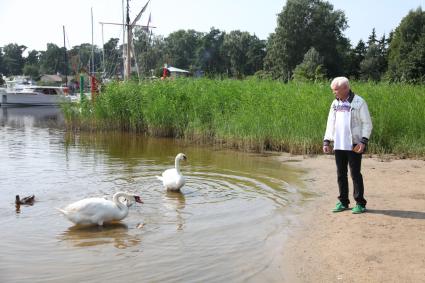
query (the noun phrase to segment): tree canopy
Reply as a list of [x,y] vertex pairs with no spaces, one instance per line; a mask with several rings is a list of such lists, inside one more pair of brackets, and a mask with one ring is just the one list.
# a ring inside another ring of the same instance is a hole
[[301,64],[297,65],[294,71],[293,76],[294,80],[301,81],[310,81],[314,82],[323,80],[325,77],[325,71],[323,65],[323,57],[316,51],[314,47],[311,47],[304,56],[304,58]]
[[387,74],[390,81],[417,82],[425,82],[425,11],[424,13],[420,7],[414,11],[410,11],[408,15],[402,19],[400,24],[395,31],[389,47],[388,70]]
[[[287,80],[298,79],[316,80],[345,75],[351,79],[376,81],[383,80],[417,83],[425,83],[425,13],[419,8],[408,13],[394,31],[380,37],[374,28],[366,40],[360,40],[354,47],[342,32],[349,26],[344,11],[335,10],[332,4],[324,0],[288,0],[277,17],[277,27],[267,40],[261,40],[255,35],[245,31],[235,30],[227,32],[211,27],[210,32],[201,32],[191,29],[172,32],[166,37],[155,35],[143,29],[135,29],[133,41],[135,56],[132,63],[137,63],[138,73],[143,77],[160,76],[162,67],[166,64],[193,72],[210,76],[243,78],[252,75],[262,78]],[[94,63],[94,69],[99,76],[116,78],[122,75],[123,67],[123,46],[119,44],[119,38],[112,38],[100,48],[85,42],[68,50],[48,42],[46,51],[31,50],[25,58],[23,54],[27,47],[16,43],[11,43],[0,48],[0,73],[5,76],[24,74],[35,76],[58,73],[77,74],[82,68],[91,72]]]
[[2,65],[3,65],[2,69],[4,69],[4,75],[8,76],[11,75],[18,75],[22,73],[23,65],[24,67],[25,61],[23,56],[23,52],[27,49],[27,47],[23,45],[19,45],[15,43],[11,43],[3,47],[3,51],[4,53]]
[[278,16],[275,33],[269,40],[265,64],[265,68],[273,73],[273,77],[282,79],[286,81],[290,79],[295,68],[303,59],[304,54],[313,46],[324,58],[324,65],[327,70],[327,76],[334,76],[342,73],[344,65],[344,55],[349,47],[349,41],[342,35],[347,26],[347,22],[344,13],[338,10],[334,11],[333,7],[330,3],[319,0],[288,0],[282,11]]

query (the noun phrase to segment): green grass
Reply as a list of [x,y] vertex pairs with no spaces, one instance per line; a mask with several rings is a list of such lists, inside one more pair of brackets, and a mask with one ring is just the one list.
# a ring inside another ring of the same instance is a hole
[[[286,84],[276,81],[250,79],[241,81],[237,80],[179,79],[163,81],[148,81],[140,84],[132,82],[124,83],[113,83],[96,99],[96,103],[85,102],[78,112],[67,106],[66,118],[70,125],[77,129],[96,130],[120,130],[158,136],[182,138],[208,143],[217,143],[244,149],[285,151],[295,153],[320,153],[328,111],[333,98],[329,84],[290,83]],[[425,156],[425,86],[417,86],[402,84],[384,84],[360,83],[354,82],[352,86],[353,91],[367,100],[374,126],[369,148],[370,153],[386,153],[407,156]]]

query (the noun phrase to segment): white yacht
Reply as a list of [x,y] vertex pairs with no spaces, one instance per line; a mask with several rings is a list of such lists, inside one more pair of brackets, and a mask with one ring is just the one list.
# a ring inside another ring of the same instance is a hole
[[77,96],[68,94],[68,88],[64,87],[50,86],[46,86],[28,85],[19,90],[13,90],[15,91],[9,89],[4,92],[0,92],[0,100],[1,106],[16,105],[36,106],[37,105],[43,106],[50,105],[58,105],[63,102],[72,102],[77,100]]

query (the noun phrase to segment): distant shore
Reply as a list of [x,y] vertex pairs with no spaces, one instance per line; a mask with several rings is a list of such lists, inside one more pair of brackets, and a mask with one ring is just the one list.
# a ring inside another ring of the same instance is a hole
[[[285,282],[422,282],[425,277],[425,190],[425,160],[396,159],[392,157],[364,157],[362,167],[365,185],[365,196],[368,202],[366,213],[358,215],[352,214],[350,210],[334,214],[331,210],[337,201],[336,169],[333,156],[320,155],[311,157],[295,156],[284,154],[279,157],[280,162],[298,161],[291,164],[307,171],[305,182],[309,188],[317,194],[303,209],[298,216],[299,222],[289,235],[284,254],[284,265]],[[354,203],[352,196],[352,186],[350,180],[350,193],[351,207]]]

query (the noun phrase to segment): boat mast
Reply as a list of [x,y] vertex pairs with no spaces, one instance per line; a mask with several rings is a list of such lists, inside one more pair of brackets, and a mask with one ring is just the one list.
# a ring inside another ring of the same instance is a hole
[[126,69],[127,79],[131,78],[130,77],[131,71],[131,44],[130,44],[132,40],[132,26],[130,25],[129,6],[129,0],[127,0],[127,15],[126,19],[127,33],[127,56]]
[[[123,29],[123,69],[123,79],[125,80],[130,78],[131,68],[131,52],[132,44],[131,46],[132,38],[132,31],[134,27],[140,27],[147,30],[150,28],[156,28],[153,26],[149,26],[137,25],[136,23],[140,18],[142,14],[146,9],[148,5],[151,0],[148,0],[147,2],[132,23],[130,25],[129,7],[128,0],[127,1],[127,17],[125,17],[124,4],[124,0],[122,0],[122,9],[123,15],[122,24],[115,23],[101,22],[103,28],[103,24],[117,25],[121,25]],[[127,44],[125,41],[125,36],[127,29]]]
[[123,51],[123,70],[122,68],[123,74],[123,78],[125,81],[126,77],[126,73],[125,69],[126,64],[125,47],[125,9],[124,0],[122,0],[122,19],[123,37],[123,43],[122,47]]
[[92,29],[92,48],[91,52],[92,60],[92,65],[91,74],[94,75],[94,40],[93,33],[94,35],[93,30],[93,10],[91,6],[91,13]]
[[65,86],[68,86],[68,80],[67,76],[68,76],[67,70],[68,68],[67,57],[67,53],[65,41],[65,27],[63,24],[63,31],[64,47],[64,58],[65,66],[64,70],[65,78]]
[[105,60],[105,55],[104,44],[105,46],[104,40],[104,36],[103,23],[101,24],[102,36],[102,65],[103,67],[102,78],[104,78],[106,73]]

